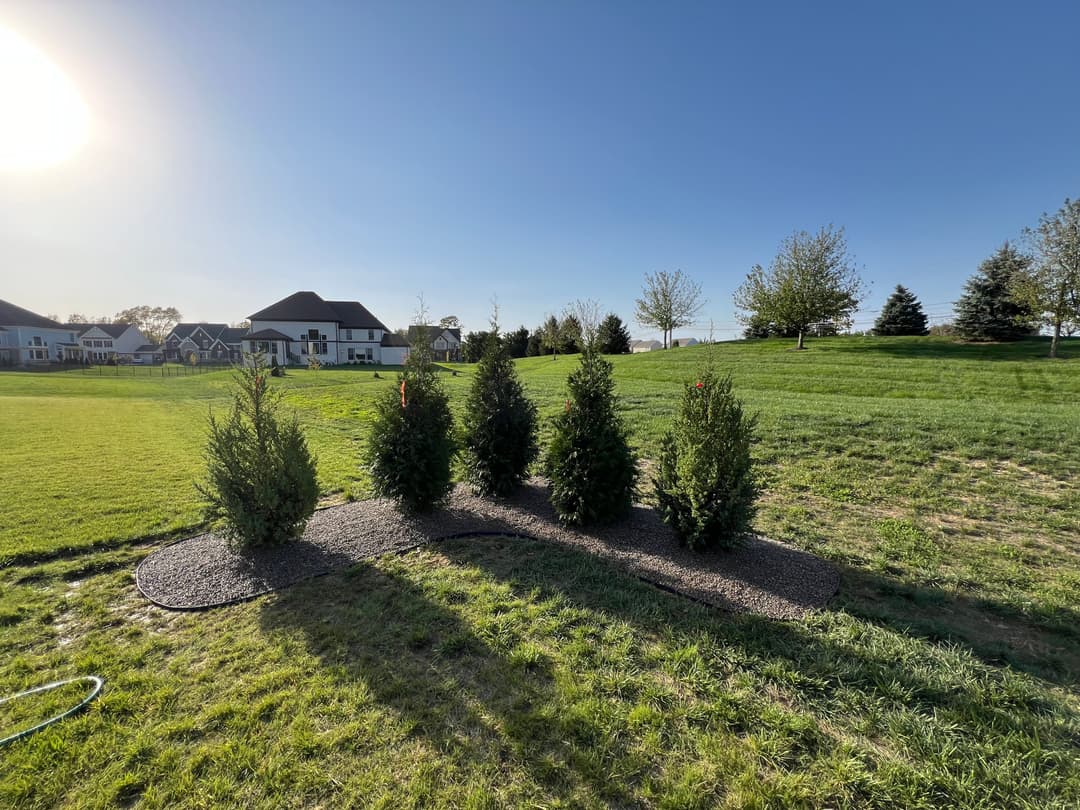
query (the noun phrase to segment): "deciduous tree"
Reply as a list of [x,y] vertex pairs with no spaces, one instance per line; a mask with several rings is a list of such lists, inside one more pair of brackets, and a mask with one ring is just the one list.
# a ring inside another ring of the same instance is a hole
[[701,286],[677,269],[673,274],[662,270],[654,274],[646,274],[642,297],[636,300],[636,321],[643,326],[656,328],[662,330],[664,348],[668,347],[673,330],[691,324],[706,302],[701,297]]
[[115,315],[113,319],[115,323],[126,323],[134,325],[139,328],[151,343],[162,344],[169,333],[182,318],[181,313],[174,307],[152,307],[144,305],[123,310]]
[[1073,324],[1080,320],[1080,200],[1066,199],[1061,209],[1053,215],[1043,214],[1037,227],[1025,231],[1035,248],[1036,260],[1029,269],[1018,276],[1013,286],[1013,293],[1016,299],[1024,303],[1041,323],[1052,330],[1050,357],[1056,357],[1062,331],[1071,331]]
[[831,225],[822,228],[815,234],[799,231],[784,239],[775,258],[767,271],[760,265],[755,266],[735,294],[735,304],[745,312],[738,317],[746,324],[761,323],[774,324],[777,329],[789,329],[797,333],[797,348],[804,349],[804,337],[807,327],[812,323],[847,319],[858,305],[864,290],[864,285],[848,252],[843,228],[835,229]]

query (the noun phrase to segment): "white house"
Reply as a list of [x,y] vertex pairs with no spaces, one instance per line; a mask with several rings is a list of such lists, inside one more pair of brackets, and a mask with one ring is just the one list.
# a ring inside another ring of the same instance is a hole
[[694,337],[687,338],[679,338],[673,339],[672,344],[673,347],[687,347],[699,345],[699,341]]
[[427,335],[436,360],[446,362],[460,362],[462,342],[460,328],[444,328],[437,326],[425,326],[413,325],[408,327],[408,340],[410,344],[418,338],[418,331],[422,328],[427,330]]
[[307,364],[312,355],[325,365],[363,363],[401,366],[408,354],[408,345],[361,304],[354,301],[326,301],[312,291],[300,291],[250,316],[250,331],[243,337],[243,350],[247,353],[262,352],[268,362]]
[[121,362],[129,362],[134,359],[135,351],[147,343],[147,337],[133,324],[68,324],[67,328],[77,331],[84,356],[94,363],[104,363],[114,359]]
[[240,362],[243,350],[242,342],[248,330],[240,327],[231,327],[223,323],[178,323],[166,338],[164,348],[166,360],[189,363],[193,355],[198,362]]
[[630,344],[630,349],[632,353],[641,353],[661,350],[664,346],[660,341],[654,340],[633,340]]
[[0,347],[0,363],[11,365],[34,365],[68,361],[81,358],[82,349],[75,331],[54,321],[0,299],[0,333],[3,337]]

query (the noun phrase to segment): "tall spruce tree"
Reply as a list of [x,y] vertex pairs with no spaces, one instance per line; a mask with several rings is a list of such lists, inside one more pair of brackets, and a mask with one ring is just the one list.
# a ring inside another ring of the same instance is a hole
[[478,495],[506,497],[521,483],[538,452],[537,435],[537,408],[526,395],[505,341],[499,340],[498,324],[493,324],[493,329],[474,375],[463,418],[462,444],[467,479]]
[[551,483],[551,500],[561,520],[566,523],[579,525],[610,522],[626,514],[631,507],[637,479],[636,461],[627,441],[627,430],[617,410],[611,364],[592,347],[582,355],[580,365],[568,378],[569,397],[564,411],[554,419],[554,434],[545,459],[545,468]]
[[630,352],[630,334],[617,314],[609,313],[600,324],[597,336],[597,340],[599,351],[604,354],[624,354]]
[[1013,289],[1028,273],[1032,259],[1006,242],[996,253],[981,264],[978,272],[966,282],[964,292],[956,306],[955,326],[959,335],[967,340],[982,341],[1014,341],[1033,334],[1035,319],[1030,307],[1014,296]]
[[885,303],[874,325],[873,334],[881,336],[907,336],[916,335],[920,336],[928,334],[927,327],[927,319],[920,302],[911,292],[901,285],[897,285],[896,289]]

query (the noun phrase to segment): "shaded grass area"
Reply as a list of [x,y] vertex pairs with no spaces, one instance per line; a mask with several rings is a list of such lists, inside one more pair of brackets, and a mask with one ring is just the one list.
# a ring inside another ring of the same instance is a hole
[[0,689],[9,690],[42,673],[98,672],[109,679],[107,690],[88,712],[1,753],[0,803],[15,806],[199,806],[548,807],[1071,806],[1080,801],[1080,707],[1076,695],[1012,670],[988,666],[962,648],[936,644],[834,609],[800,624],[723,614],[650,588],[595,557],[538,542],[487,538],[446,542],[433,549],[382,558],[262,600],[204,614],[169,614],[144,605],[132,591],[128,569],[140,550],[102,551],[97,571],[69,559],[40,565],[31,579],[14,567],[0,572],[2,610],[19,609],[0,639]]

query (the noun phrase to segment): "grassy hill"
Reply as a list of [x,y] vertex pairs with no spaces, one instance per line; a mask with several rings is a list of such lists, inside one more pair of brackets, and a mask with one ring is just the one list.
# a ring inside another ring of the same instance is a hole
[[[837,338],[812,341],[803,353],[783,341],[735,343],[614,358],[617,386],[636,448],[653,456],[684,382],[706,361],[732,373],[737,392],[760,420],[755,454],[764,489],[757,529],[835,560],[843,572],[842,593],[827,612],[804,623],[780,623],[721,614],[652,590],[594,560],[543,546],[468,541],[360,567],[258,602],[204,615],[180,616],[148,610],[131,591],[130,566],[151,549],[141,539],[194,531],[200,518],[191,480],[200,475],[207,409],[226,407],[229,379],[225,371],[191,377],[98,377],[78,373],[0,373],[0,559],[0,693],[76,672],[100,671],[112,680],[100,710],[7,752],[0,803],[109,805],[141,798],[147,806],[237,803],[271,806],[362,801],[389,806],[648,805],[1070,806],[1080,802],[1078,674],[1080,670],[1080,407],[1080,352],[1066,342],[1064,360],[1048,361],[1045,341],[972,347],[930,338]],[[279,383],[306,428],[327,497],[364,497],[367,482],[358,460],[374,395],[394,381],[353,369],[293,372]],[[523,359],[518,366],[543,415],[558,413],[574,357]],[[455,409],[463,404],[470,366],[445,377]]]

